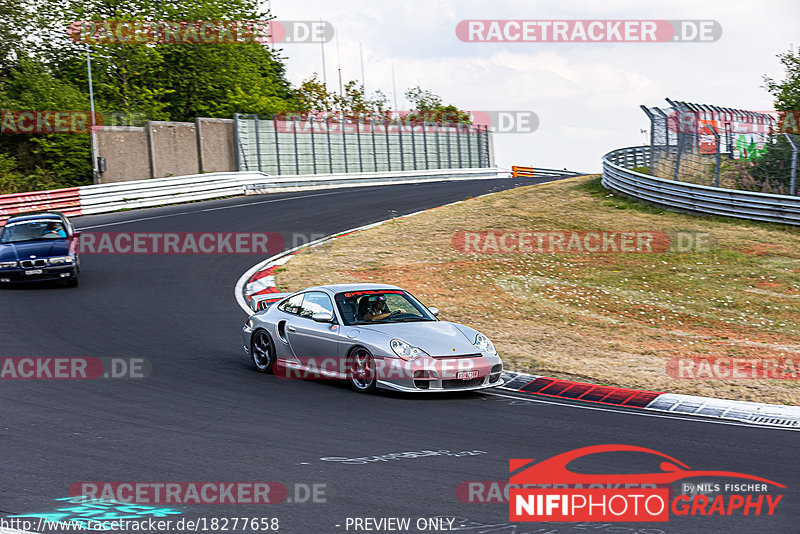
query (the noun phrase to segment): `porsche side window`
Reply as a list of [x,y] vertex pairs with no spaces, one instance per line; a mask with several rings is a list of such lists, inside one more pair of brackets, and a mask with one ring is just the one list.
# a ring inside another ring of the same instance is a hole
[[299,316],[311,318],[315,313],[326,312],[335,316],[332,303],[327,294],[320,292],[310,292],[305,294],[305,297],[302,304],[302,309]]
[[297,315],[302,308],[303,294],[299,294],[292,297],[282,302],[278,307],[279,310],[289,313]]

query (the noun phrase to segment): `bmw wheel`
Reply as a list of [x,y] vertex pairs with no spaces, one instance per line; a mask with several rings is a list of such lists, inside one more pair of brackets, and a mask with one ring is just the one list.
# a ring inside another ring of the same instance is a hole
[[368,350],[361,348],[357,348],[351,354],[348,360],[348,371],[347,378],[352,388],[359,392],[370,392],[375,390],[377,382],[376,375],[375,362],[373,357]]
[[270,336],[265,330],[259,330],[254,335],[251,344],[251,352],[253,363],[258,371],[264,373],[271,373],[275,362],[275,348]]

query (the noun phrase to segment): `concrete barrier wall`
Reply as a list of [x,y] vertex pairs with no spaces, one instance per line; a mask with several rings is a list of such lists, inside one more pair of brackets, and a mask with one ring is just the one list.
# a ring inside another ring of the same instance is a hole
[[234,121],[230,119],[198,118],[194,123],[157,121],[148,122],[142,127],[111,126],[98,128],[96,135],[97,145],[97,156],[105,159],[106,170],[98,176],[97,184],[176,176],[193,175],[208,172],[229,172],[237,170],[235,146]]
[[210,172],[227,172],[237,170],[235,146],[234,121],[229,119],[198,118],[196,122],[198,147],[200,160],[199,164],[201,173]]
[[159,178],[197,174],[200,172],[199,165],[197,135],[196,124],[190,123],[152,121],[147,126],[150,139],[150,150],[152,173],[151,178]]
[[111,183],[143,179],[151,177],[150,156],[146,129],[142,127],[117,127],[101,127],[96,134],[98,156],[106,159],[106,172],[101,175],[98,183]]

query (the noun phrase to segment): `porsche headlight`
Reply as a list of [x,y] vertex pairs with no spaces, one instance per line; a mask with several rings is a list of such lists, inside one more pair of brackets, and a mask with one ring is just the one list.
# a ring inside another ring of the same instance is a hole
[[487,337],[482,334],[478,333],[475,340],[473,344],[479,348],[481,352],[496,353],[496,349],[492,343]]
[[60,257],[52,257],[47,260],[50,265],[65,264],[69,264],[74,263],[74,257],[70,256],[64,256]]
[[404,360],[412,362],[415,361],[421,357],[427,355],[421,348],[415,347],[400,339],[393,339],[390,343],[391,348],[396,355]]
[[5,262],[0,262],[0,268],[11,268],[18,267],[18,262],[16,261],[3,261]]

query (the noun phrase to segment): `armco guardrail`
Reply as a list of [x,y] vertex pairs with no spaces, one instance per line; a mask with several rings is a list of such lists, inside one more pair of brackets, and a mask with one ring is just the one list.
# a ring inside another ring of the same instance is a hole
[[649,166],[650,147],[630,147],[613,151],[604,156],[602,183],[608,189],[669,209],[698,214],[715,215],[800,226],[800,197],[796,197],[711,187],[702,185],[663,179],[629,170],[634,167]]
[[80,215],[80,192],[78,187],[64,189],[16,194],[0,195],[0,223],[13,215],[30,211],[51,210],[57,210],[69,215]]
[[277,177],[258,172],[235,172],[213,173],[167,178],[142,180],[0,196],[0,225],[11,216],[20,213],[34,211],[61,211],[70,216],[107,213],[125,209],[142,208],[248,194],[342,187],[356,187],[373,185],[468,179],[492,178],[506,172],[495,168],[480,168],[476,169],[457,169],[321,175],[284,176]]
[[531,167],[512,166],[511,177],[529,178],[538,177],[553,178],[562,178],[585,175],[584,173],[566,170],[551,169]]

